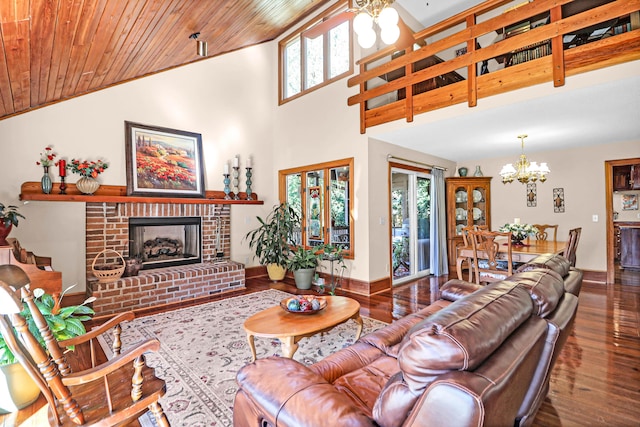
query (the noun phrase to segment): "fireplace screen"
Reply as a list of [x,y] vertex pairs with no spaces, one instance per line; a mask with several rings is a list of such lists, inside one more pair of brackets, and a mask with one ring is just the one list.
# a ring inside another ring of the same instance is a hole
[[141,259],[143,264],[143,269],[148,269],[188,264],[201,262],[201,217],[164,217],[160,218],[129,218],[129,251],[130,257],[137,257]]

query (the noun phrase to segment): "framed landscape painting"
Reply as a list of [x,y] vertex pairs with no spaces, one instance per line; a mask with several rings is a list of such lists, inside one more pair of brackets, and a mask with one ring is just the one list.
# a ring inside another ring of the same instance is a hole
[[140,124],[125,121],[126,160],[127,176],[127,194],[137,196],[174,197],[205,197],[201,134],[178,130]]

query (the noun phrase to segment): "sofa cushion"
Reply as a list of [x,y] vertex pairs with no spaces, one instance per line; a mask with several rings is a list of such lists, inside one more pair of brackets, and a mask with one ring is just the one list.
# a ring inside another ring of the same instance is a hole
[[563,279],[559,274],[552,270],[548,269],[539,268],[517,273],[516,273],[504,280],[516,283],[525,288],[530,294],[534,309],[534,313],[542,318],[546,317],[554,311],[565,292]]
[[509,282],[497,282],[483,288],[468,296],[461,299],[414,326],[404,339],[399,354],[399,361],[405,380],[413,391],[421,390],[432,381],[433,377],[450,370],[473,370],[481,363],[521,324],[531,315],[532,309],[531,299],[526,291]]
[[461,298],[474,292],[482,288],[484,286],[458,279],[449,280],[441,287],[440,292],[441,298],[448,301],[456,301]]
[[571,267],[570,262],[561,255],[550,253],[539,255],[517,269],[517,272],[530,271],[528,270],[539,268],[544,268],[552,270],[559,274],[561,277],[565,277],[568,273]]

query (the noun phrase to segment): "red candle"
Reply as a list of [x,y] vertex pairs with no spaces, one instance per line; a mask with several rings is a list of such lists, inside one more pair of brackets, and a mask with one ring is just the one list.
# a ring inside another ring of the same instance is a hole
[[62,159],[58,161],[59,167],[59,176],[61,177],[65,177],[66,175],[66,161]]

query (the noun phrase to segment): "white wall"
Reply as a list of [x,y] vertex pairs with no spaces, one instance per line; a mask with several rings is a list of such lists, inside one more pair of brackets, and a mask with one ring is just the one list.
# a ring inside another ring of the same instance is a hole
[[[3,144],[3,156],[0,171],[0,202],[22,205],[18,200],[21,182],[39,181],[43,171],[35,162],[46,145],[51,144],[60,157],[94,159],[101,158],[109,162],[109,169],[98,178],[102,184],[126,185],[124,127],[124,120],[202,133],[206,177],[205,189],[222,190],[222,163],[239,153],[243,166],[247,156],[253,156],[254,171],[253,190],[268,204],[272,202],[275,177],[273,171],[273,124],[277,86],[273,51],[268,44],[249,48],[141,79],[0,121],[0,139]],[[37,254],[53,257],[53,268],[63,272],[63,287],[78,282],[78,291],[84,288],[84,203],[52,202],[31,202],[21,207],[21,211],[26,217],[12,233],[27,248]],[[243,219],[260,211],[262,207],[232,206],[232,257],[241,252],[241,240],[249,226]],[[68,182],[75,182],[78,177],[72,175]],[[58,182],[57,168],[52,174]]]
[[[476,164],[480,164],[485,176],[494,176],[491,186],[492,218],[491,229],[496,229],[517,217],[526,223],[538,223],[559,224],[558,239],[565,241],[571,228],[582,227],[582,232],[577,253],[577,267],[597,271],[606,271],[606,250],[605,161],[636,157],[640,156],[640,140],[584,147],[577,150],[566,150],[538,152],[527,156],[532,160],[548,162],[551,172],[546,183],[537,183],[537,207],[527,207],[526,194],[526,185],[516,182],[503,185],[498,174],[503,164],[516,162],[519,153],[514,153],[508,156],[465,163],[472,173]],[[565,213],[554,213],[552,198],[553,188],[563,188],[565,197]],[[593,215],[598,215],[598,223],[592,220]]]

